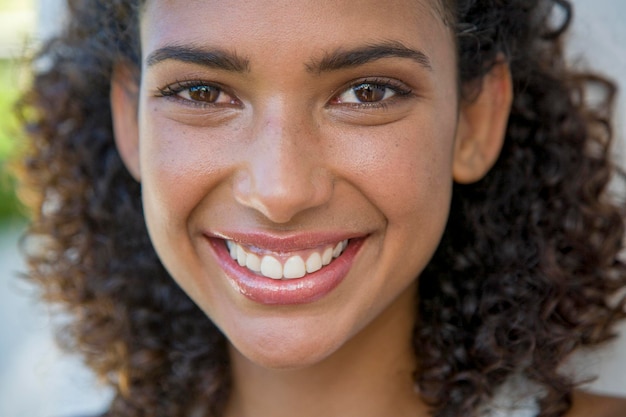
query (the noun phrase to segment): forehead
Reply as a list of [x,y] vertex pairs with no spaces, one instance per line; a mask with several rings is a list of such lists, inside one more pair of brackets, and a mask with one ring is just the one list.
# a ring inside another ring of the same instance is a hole
[[146,53],[161,47],[174,44],[199,44],[231,49],[247,55],[266,54],[268,58],[285,54],[297,60],[298,53],[307,54],[372,42],[399,41],[410,46],[416,46],[432,54],[444,43],[453,44],[452,35],[444,22],[440,0],[228,0],[148,0],[144,6],[141,18],[142,50]]

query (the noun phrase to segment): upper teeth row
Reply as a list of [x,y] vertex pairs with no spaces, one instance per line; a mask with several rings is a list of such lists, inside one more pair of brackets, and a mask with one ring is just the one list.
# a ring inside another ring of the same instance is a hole
[[247,250],[240,245],[230,240],[226,240],[226,244],[229,250],[230,256],[237,261],[240,266],[244,266],[254,272],[273,279],[286,279],[301,278],[307,273],[312,273],[317,271],[331,262],[333,258],[337,258],[341,254],[348,244],[348,239],[338,243],[334,246],[329,246],[317,251],[312,251],[305,260],[299,255],[294,255],[287,258],[284,264],[275,256],[268,254],[258,255]]

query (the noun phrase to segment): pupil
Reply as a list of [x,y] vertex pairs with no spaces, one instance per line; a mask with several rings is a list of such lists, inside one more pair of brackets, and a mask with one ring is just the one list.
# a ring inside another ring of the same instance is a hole
[[218,99],[219,92],[217,89],[209,86],[198,86],[189,88],[189,94],[190,98],[196,101],[210,102],[214,102]]
[[379,101],[383,99],[385,94],[385,87],[369,84],[362,84],[362,85],[355,87],[354,91],[357,98],[362,102],[375,102]]

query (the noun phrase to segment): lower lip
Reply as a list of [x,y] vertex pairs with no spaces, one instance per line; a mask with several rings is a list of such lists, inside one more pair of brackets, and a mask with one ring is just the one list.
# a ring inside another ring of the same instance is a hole
[[347,275],[360,248],[364,239],[352,239],[342,254],[328,265],[316,272],[308,274],[301,278],[293,279],[274,280],[254,273],[246,268],[241,266],[231,258],[224,241],[220,239],[208,238],[221,266],[232,284],[242,295],[255,302],[268,305],[289,305],[310,303],[320,299],[329,293],[341,283]]

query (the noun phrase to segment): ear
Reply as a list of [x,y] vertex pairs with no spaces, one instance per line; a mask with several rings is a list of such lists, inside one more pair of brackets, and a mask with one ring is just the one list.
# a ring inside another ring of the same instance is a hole
[[135,71],[127,65],[119,64],[114,67],[112,76],[110,94],[110,99],[113,123],[113,131],[116,144],[119,153],[126,167],[132,176],[140,182],[139,141],[138,116],[138,99],[139,93],[138,78]]
[[488,74],[483,77],[478,93],[473,99],[462,102],[460,106],[459,124],[457,130],[453,161],[453,177],[456,182],[466,184],[482,179],[495,163],[500,153],[503,144],[513,96],[511,74],[508,64],[502,59],[497,62]]

